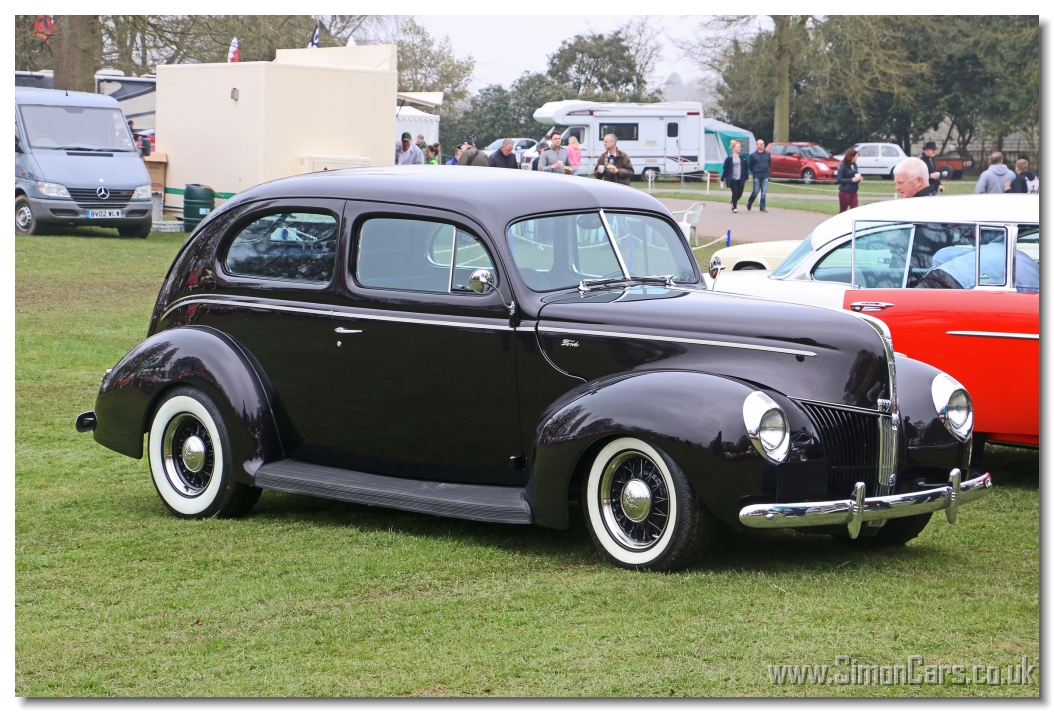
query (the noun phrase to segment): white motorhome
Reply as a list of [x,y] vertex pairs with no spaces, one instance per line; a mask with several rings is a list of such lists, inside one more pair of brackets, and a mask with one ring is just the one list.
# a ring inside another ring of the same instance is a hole
[[562,130],[562,141],[565,145],[571,135],[576,136],[582,148],[582,162],[575,174],[590,175],[604,149],[603,137],[610,133],[617,137],[619,150],[625,152],[631,159],[635,173],[644,177],[646,173],[679,175],[702,171],[704,166],[704,133],[702,105],[698,102],[614,103],[571,100],[547,103],[534,112],[534,119],[541,123],[554,125]]

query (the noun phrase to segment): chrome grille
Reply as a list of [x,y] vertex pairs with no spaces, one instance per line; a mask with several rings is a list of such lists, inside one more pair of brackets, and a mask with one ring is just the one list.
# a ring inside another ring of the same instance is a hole
[[828,496],[832,499],[842,499],[850,497],[856,482],[865,482],[868,496],[877,495],[879,483],[881,451],[884,440],[881,435],[881,421],[891,421],[879,414],[840,408],[802,401],[801,405],[818,432],[825,457],[829,461],[828,484]]
[[67,189],[71,196],[80,207],[88,209],[123,209],[131,199],[134,190],[110,190],[108,199],[99,199],[95,189]]

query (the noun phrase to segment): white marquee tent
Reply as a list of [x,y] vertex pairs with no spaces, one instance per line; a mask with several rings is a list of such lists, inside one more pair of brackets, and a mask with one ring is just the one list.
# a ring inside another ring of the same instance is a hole
[[416,139],[417,134],[423,134],[428,145],[439,141],[439,125],[440,117],[434,114],[430,114],[409,106],[401,106],[396,108],[395,138],[398,142],[403,132],[408,132]]

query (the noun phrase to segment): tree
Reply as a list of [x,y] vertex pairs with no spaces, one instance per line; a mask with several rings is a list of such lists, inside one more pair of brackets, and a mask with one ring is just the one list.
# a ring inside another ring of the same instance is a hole
[[623,29],[618,29],[607,35],[596,34],[578,35],[562,42],[558,50],[549,57],[547,74],[554,82],[571,87],[576,93],[578,98],[605,101],[657,101],[660,97],[659,92],[648,92],[647,79],[641,72],[634,55],[641,55],[646,61],[654,63],[655,55],[649,54],[646,47],[639,47],[634,51],[623,36]]
[[88,15],[62,15],[54,17],[55,27],[51,41],[53,56],[54,88],[87,92],[95,92],[94,76],[101,58],[102,47],[98,16]]
[[34,36],[34,27],[37,19],[37,15],[15,15],[15,70],[35,72],[44,69],[50,68],[52,63],[52,50],[49,42]]
[[399,71],[398,87],[400,91],[415,92],[439,91],[446,92],[444,104],[455,104],[466,99],[475,64],[471,54],[460,59],[454,55],[449,38],[445,37],[437,43],[426,30],[411,18],[406,20],[400,27],[401,37],[397,40]]

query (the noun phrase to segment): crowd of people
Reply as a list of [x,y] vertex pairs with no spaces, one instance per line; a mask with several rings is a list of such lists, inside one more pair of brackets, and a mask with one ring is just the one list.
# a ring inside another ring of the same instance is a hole
[[[539,155],[532,168],[537,171],[575,175],[581,164],[582,154],[579,142],[575,136],[570,136],[566,147],[562,145],[562,133],[554,130],[539,146]],[[506,138],[499,149],[493,152],[489,157],[470,140],[463,141],[456,149],[454,154],[442,165],[449,165],[520,169],[519,159],[514,150],[514,139]],[[616,136],[608,133],[603,140],[605,149],[592,172],[596,178],[629,186],[634,170],[630,157],[618,149]],[[441,155],[440,143],[427,144],[423,133],[415,138],[408,132],[404,132],[395,148],[395,165],[440,165]],[[761,204],[764,210],[764,195]]]

